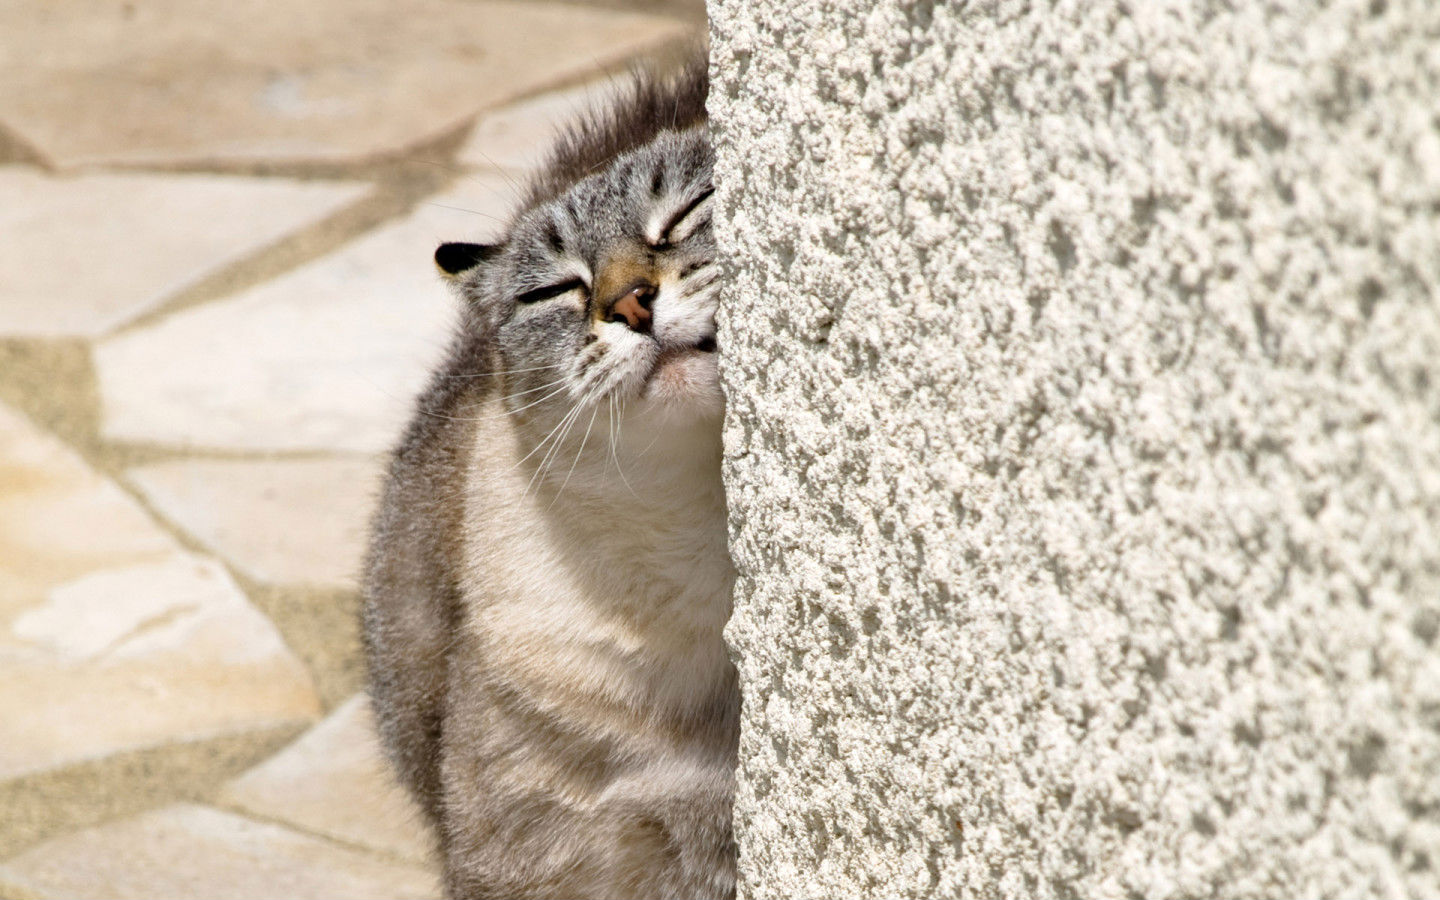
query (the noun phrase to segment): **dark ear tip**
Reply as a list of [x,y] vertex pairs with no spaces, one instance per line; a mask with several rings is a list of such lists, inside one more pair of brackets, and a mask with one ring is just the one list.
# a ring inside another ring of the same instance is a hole
[[445,243],[438,247],[433,256],[437,265],[446,275],[457,275],[481,263],[494,252],[495,248],[491,246],[466,243]]

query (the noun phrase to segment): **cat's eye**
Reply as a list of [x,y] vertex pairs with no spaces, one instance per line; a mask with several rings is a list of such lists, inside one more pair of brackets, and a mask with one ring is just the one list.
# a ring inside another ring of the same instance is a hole
[[[664,249],[681,242],[692,234],[700,219],[696,215],[715,192],[713,186],[707,186],[691,203],[671,218],[662,230],[660,240],[654,245],[658,249]],[[688,221],[695,216],[696,222]]]
[[516,303],[523,304],[533,303],[557,297],[577,289],[585,289],[585,283],[578,279],[572,280],[528,291],[517,295],[515,299]]

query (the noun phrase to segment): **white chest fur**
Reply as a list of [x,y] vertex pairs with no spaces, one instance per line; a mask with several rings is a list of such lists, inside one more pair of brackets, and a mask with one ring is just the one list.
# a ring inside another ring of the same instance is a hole
[[606,731],[642,729],[661,721],[672,722],[711,702],[731,671],[720,631],[729,615],[734,573],[726,550],[724,500],[719,478],[719,447],[712,428],[665,428],[666,423],[638,420],[622,424],[615,447],[592,433],[582,453],[577,433],[553,455],[549,468],[533,478],[541,453],[523,459],[534,447],[511,420],[493,404],[478,419],[466,484],[462,590],[465,598],[465,621],[489,670],[542,708],[552,708]]

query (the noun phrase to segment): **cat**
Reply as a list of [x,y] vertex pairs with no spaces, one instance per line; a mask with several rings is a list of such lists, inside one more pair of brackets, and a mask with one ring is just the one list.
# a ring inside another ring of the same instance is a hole
[[434,260],[462,297],[463,321],[392,459],[366,562],[363,619],[370,693],[386,754],[437,832],[450,897],[729,897],[734,895],[736,849],[730,826],[740,702],[736,674],[722,638],[735,574],[727,552],[725,505],[720,477],[722,394],[719,388],[714,314],[720,285],[712,227],[712,154],[707,133],[705,62],[698,58],[675,77],[639,76],[608,109],[584,116],[563,135],[502,238],[494,244],[444,243]]

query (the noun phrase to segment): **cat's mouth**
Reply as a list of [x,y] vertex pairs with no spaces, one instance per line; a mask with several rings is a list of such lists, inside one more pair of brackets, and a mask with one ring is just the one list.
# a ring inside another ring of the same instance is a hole
[[652,399],[688,402],[710,391],[716,378],[714,355],[719,347],[714,335],[707,335],[690,344],[665,346],[655,357],[653,365],[645,380],[644,395]]
[[708,335],[689,345],[677,346],[671,346],[663,348],[656,358],[652,374],[665,366],[666,364],[692,354],[711,354],[717,352],[718,346],[716,339],[713,335]]
[[719,387],[717,357],[718,344],[713,332],[691,342],[662,345],[642,383],[639,393],[640,397],[666,408],[694,413],[719,413],[723,408],[723,397]]

